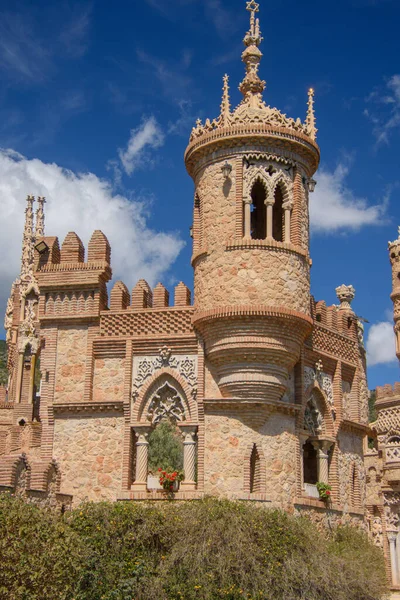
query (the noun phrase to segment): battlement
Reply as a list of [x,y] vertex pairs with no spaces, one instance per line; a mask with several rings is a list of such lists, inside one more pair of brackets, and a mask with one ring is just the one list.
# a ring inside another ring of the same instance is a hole
[[325,301],[317,301],[311,296],[311,315],[315,323],[327,328],[341,335],[345,335],[355,340],[358,340],[357,331],[357,321],[354,314],[341,310],[337,305],[327,306]]
[[377,401],[391,398],[400,396],[400,382],[395,382],[393,386],[389,384],[382,386],[378,386],[376,389],[376,399]]
[[75,232],[69,232],[65,238],[60,251],[59,241],[57,237],[44,237],[39,239],[36,245],[37,265],[38,272],[44,272],[56,270],[60,271],[82,269],[89,269],[99,266],[110,266],[111,254],[111,248],[107,238],[100,230],[96,230],[92,235],[87,248],[87,262],[85,262],[85,248],[81,240]]
[[163,284],[158,283],[152,291],[146,280],[142,279],[135,285],[130,296],[128,289],[124,283],[120,281],[116,282],[110,294],[110,310],[115,311],[153,309],[161,309],[177,307],[187,307],[191,306],[191,293],[189,288],[181,281],[175,288],[174,295],[174,303],[170,307],[170,294]]

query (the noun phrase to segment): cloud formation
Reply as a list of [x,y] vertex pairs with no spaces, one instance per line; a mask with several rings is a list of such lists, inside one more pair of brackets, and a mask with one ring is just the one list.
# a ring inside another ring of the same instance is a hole
[[358,230],[364,226],[383,224],[388,197],[384,198],[380,204],[369,205],[367,199],[358,197],[353,192],[346,184],[346,178],[349,173],[349,163],[343,160],[333,172],[321,167],[316,176],[318,184],[314,193],[310,195],[310,216],[311,228],[318,233],[335,233],[345,230]]
[[109,181],[98,178],[94,173],[74,173],[55,164],[45,163],[38,159],[30,160],[11,150],[0,149],[0,208],[2,216],[2,234],[0,238],[0,254],[8,259],[0,261],[0,314],[4,314],[6,301],[12,282],[19,272],[25,201],[26,194],[43,195],[47,198],[46,211],[46,234],[57,235],[61,243],[68,231],[76,231],[86,246],[94,229],[102,229],[112,245],[112,263],[114,279],[122,279],[131,288],[139,278],[146,278],[151,285],[157,283],[173,264],[184,244],[176,232],[166,233],[152,230],[146,221],[151,202],[148,198],[131,198],[115,193]]
[[395,352],[395,339],[392,322],[381,322],[371,326],[369,330],[368,337],[366,344],[368,366],[372,366],[380,364],[386,364],[396,362],[397,360]]
[[118,150],[119,157],[126,174],[130,176],[136,169],[152,163],[152,159],[147,150],[149,147],[155,149],[161,147],[164,143],[165,137],[163,132],[153,115],[147,119],[143,120],[141,125],[137,128],[131,130],[128,144],[125,150],[121,149]]
[[373,90],[366,100],[370,107],[364,109],[364,114],[373,125],[373,132],[378,146],[384,144],[388,144],[391,133],[396,129],[400,128],[400,74],[395,74],[387,80],[384,88],[377,88]]

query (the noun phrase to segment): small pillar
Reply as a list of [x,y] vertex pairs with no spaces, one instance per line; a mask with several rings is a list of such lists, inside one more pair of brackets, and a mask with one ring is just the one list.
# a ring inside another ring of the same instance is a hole
[[273,238],[273,213],[274,199],[266,199],[265,203],[267,207],[266,214],[266,237],[270,239]]
[[249,238],[251,237],[251,199],[246,199],[244,202],[244,237]]
[[136,466],[135,479],[131,489],[135,491],[147,491],[148,461],[148,448],[149,446],[148,437],[152,427],[145,426],[135,426],[136,444]]
[[111,248],[109,242],[107,238],[102,231],[96,230],[92,235],[88,245],[88,262],[102,262],[104,261],[110,264],[111,256]]
[[399,586],[399,576],[397,558],[397,550],[396,543],[398,534],[397,531],[388,531],[387,534],[389,543],[390,557],[391,568],[392,576],[392,585]]
[[152,308],[152,293],[151,289],[149,285],[146,281],[142,279],[135,286],[132,291],[131,300],[132,308],[137,309]]
[[169,306],[169,293],[167,289],[160,283],[154,288],[153,297],[153,308],[165,308]]
[[182,491],[192,491],[196,489],[196,484],[195,480],[196,474],[196,440],[195,438],[198,427],[186,425],[180,425],[184,441],[184,470],[185,478],[181,485]]
[[317,452],[318,468],[318,477],[319,481],[325,483],[329,483],[329,456],[328,452],[333,442],[327,441],[317,441],[312,443]]
[[286,243],[290,243],[291,239],[291,212],[293,208],[293,202],[289,200],[283,204],[284,214],[284,242]]

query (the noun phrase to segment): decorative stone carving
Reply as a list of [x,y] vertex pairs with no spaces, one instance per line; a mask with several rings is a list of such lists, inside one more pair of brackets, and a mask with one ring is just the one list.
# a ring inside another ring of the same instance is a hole
[[291,209],[293,204],[292,200],[293,190],[293,172],[291,168],[288,169],[276,163],[262,159],[245,159],[244,180],[244,202],[251,201],[251,192],[255,182],[259,181],[263,184],[266,194],[266,203],[270,204],[274,204],[274,195],[276,190],[279,185],[283,185],[284,197],[284,209]]
[[354,299],[355,295],[355,290],[352,285],[346,286],[344,284],[336,288],[336,293],[338,298],[340,302],[339,310],[352,311],[351,307],[351,303]]
[[371,525],[371,534],[372,540],[374,544],[375,545],[380,548],[383,548],[383,533],[382,520],[380,517],[376,516],[372,518]]
[[349,382],[343,381],[342,382],[342,398],[343,414],[343,418],[346,420],[351,420],[351,386]]
[[323,425],[323,418],[318,406],[316,399],[312,396],[308,402],[305,410],[304,417],[304,429],[308,430],[312,435],[318,435],[322,433]]
[[374,427],[378,434],[385,434],[389,431],[400,431],[400,407],[393,406],[387,409],[383,409],[379,410],[378,418],[374,425]]
[[332,407],[334,406],[332,378],[329,374],[325,373],[322,369],[323,368],[322,361],[318,361],[315,366],[315,370],[309,367],[304,367],[304,390],[307,390],[310,385],[317,381],[320,387],[325,394],[329,402]]
[[185,411],[182,399],[176,390],[166,382],[163,386],[156,391],[150,402],[147,414],[147,420],[152,422],[155,426],[163,420],[182,421],[185,419]]
[[184,379],[191,389],[193,399],[196,399],[197,391],[197,357],[183,356],[172,356],[171,350],[166,347],[160,348],[160,356],[148,357],[134,357],[134,376],[132,390],[132,397],[134,401],[137,398],[139,391],[143,384],[159,370],[166,367],[175,370]]

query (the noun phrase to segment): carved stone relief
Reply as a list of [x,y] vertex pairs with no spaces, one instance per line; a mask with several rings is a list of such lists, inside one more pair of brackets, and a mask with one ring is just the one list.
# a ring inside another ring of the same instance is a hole
[[155,392],[150,402],[147,414],[147,420],[152,422],[155,426],[163,420],[182,421],[185,417],[185,411],[183,401],[176,389],[171,386],[167,382]]
[[196,399],[197,391],[197,356],[173,356],[171,350],[166,346],[160,349],[158,356],[136,356],[133,360],[133,374],[132,397],[134,401],[137,399],[140,389],[147,380],[158,372],[167,367],[175,371],[183,378],[190,388],[193,399]]
[[304,390],[305,390],[316,381],[317,381],[320,387],[325,394],[329,402],[332,407],[334,406],[333,391],[332,377],[327,373],[323,372],[322,367],[322,363],[320,360],[316,365],[314,369],[309,367],[304,367]]

